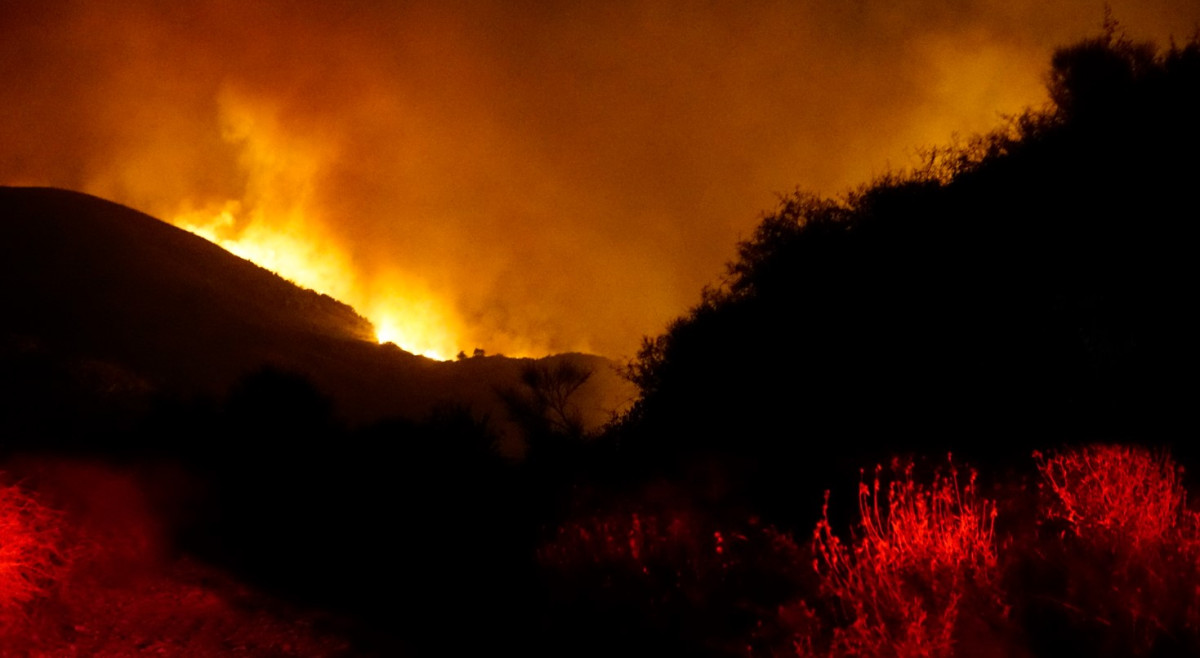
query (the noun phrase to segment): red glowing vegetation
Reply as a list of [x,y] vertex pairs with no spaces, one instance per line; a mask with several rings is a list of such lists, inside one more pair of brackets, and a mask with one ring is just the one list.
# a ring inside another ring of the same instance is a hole
[[29,604],[49,594],[63,577],[67,562],[64,550],[61,514],[39,503],[28,491],[14,485],[0,485],[0,628],[8,629],[24,618]]
[[[627,632],[644,632],[643,624],[662,623],[661,633],[670,637],[686,619],[705,647],[740,642],[743,654],[770,656],[929,658],[984,655],[1200,655],[1200,514],[1188,509],[1181,469],[1168,455],[1140,447],[1096,445],[1033,455],[1038,496],[1025,478],[996,483],[1000,501],[981,495],[976,474],[947,462],[924,477],[925,467],[895,460],[891,469],[877,468],[873,482],[859,482],[857,515],[849,534],[838,535],[831,520],[829,493],[808,553],[770,525],[718,522],[697,508],[669,508],[653,514],[643,507],[579,517],[559,527],[538,552],[541,564],[555,573],[556,601],[584,616],[604,610],[592,633],[623,622]],[[753,628],[725,620],[756,616]],[[997,536],[998,509],[1003,523],[1003,536]]]
[[348,641],[317,629],[322,617],[264,596],[218,570],[184,558],[166,560],[159,549],[160,521],[153,515],[141,482],[102,466],[32,459],[14,465],[34,487],[0,484],[0,657],[56,658],[68,656],[104,656],[119,658],[149,655],[184,656],[347,656]]
[[1158,545],[1169,539],[1184,518],[1186,492],[1179,479],[1181,469],[1167,456],[1153,454],[1144,448],[1113,445],[1093,445],[1047,456],[1035,451],[1034,456],[1043,480],[1042,486],[1046,494],[1043,513],[1046,518],[1066,522],[1078,537],[1132,550]]
[[[891,470],[877,467],[873,482],[859,482],[856,518],[849,534],[838,535],[831,522],[829,493],[808,553],[789,536],[755,518],[740,523],[688,504],[630,503],[604,512],[580,515],[558,526],[536,552],[541,566],[555,576],[546,580],[553,624],[565,624],[564,641],[594,633],[655,639],[665,648],[682,638],[694,647],[735,646],[752,655],[929,657],[990,654],[1073,655],[1200,655],[1200,515],[1187,508],[1181,470],[1167,454],[1131,446],[1087,446],[1034,456],[1040,487],[1036,499],[1025,486],[1003,488],[1004,539],[996,538],[997,504],[980,493],[975,472],[946,463],[923,478],[923,467],[894,460]],[[266,612],[249,614],[263,599],[195,564],[156,561],[153,523],[134,483],[75,468],[64,479],[80,492],[43,475],[35,495],[23,487],[0,484],[0,642],[6,655],[141,655],[129,637],[154,638],[152,646],[168,654],[223,655],[232,641],[252,655],[314,655],[335,655],[349,645],[335,637],[291,630],[287,621]]]
[[1042,479],[1042,521],[1055,530],[1051,539],[1063,556],[1054,569],[1065,584],[1051,597],[1074,624],[1098,638],[1097,643],[1118,654],[1148,655],[1164,642],[1176,646],[1197,648],[1200,630],[1200,518],[1186,507],[1186,491],[1181,482],[1182,469],[1167,455],[1132,446],[1098,445],[1077,448],[1049,455],[1034,454]]
[[960,485],[955,467],[936,473],[930,486],[914,481],[912,463],[902,467],[894,461],[895,478],[886,487],[886,497],[881,501],[881,469],[877,468],[873,487],[860,482],[858,534],[850,544],[840,541],[828,521],[828,493],[823,517],[813,533],[814,564],[832,633],[830,637],[819,637],[819,614],[803,606],[790,614],[807,627],[794,641],[797,655],[953,656],[960,608],[967,597],[974,599],[973,611],[999,601],[996,570],[997,555],[994,537],[995,503],[977,496],[974,470],[965,486]]

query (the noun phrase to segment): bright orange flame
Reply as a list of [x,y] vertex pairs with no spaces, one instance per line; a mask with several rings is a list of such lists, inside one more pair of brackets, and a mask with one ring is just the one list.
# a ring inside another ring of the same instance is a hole
[[320,213],[312,208],[311,191],[331,148],[300,138],[283,128],[272,107],[226,90],[220,99],[223,138],[241,149],[240,164],[246,176],[246,194],[242,200],[232,199],[198,208],[187,205],[170,217],[169,221],[297,284],[331,296],[352,306],[373,323],[379,342],[393,342],[409,352],[440,360],[449,359],[459,348],[451,316],[434,291],[404,272],[390,271],[366,279],[321,222],[314,220]]
[[274,232],[259,223],[253,223],[235,238],[221,237],[235,225],[239,202],[229,201],[218,211],[195,211],[182,213],[169,220],[174,224],[214,243],[234,254],[273,272],[299,285],[331,296],[351,305],[373,323],[378,342],[393,342],[409,352],[440,360],[447,360],[456,350],[455,336],[431,293],[414,285],[404,286],[398,274],[388,277],[387,294],[381,299],[371,297],[365,293],[348,261],[341,252],[331,247],[319,245],[305,239]]

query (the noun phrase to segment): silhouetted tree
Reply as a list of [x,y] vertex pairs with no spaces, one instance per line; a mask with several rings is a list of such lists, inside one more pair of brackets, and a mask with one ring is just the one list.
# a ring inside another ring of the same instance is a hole
[[535,441],[548,436],[556,436],[577,440],[583,438],[585,431],[582,416],[573,399],[576,393],[591,377],[591,371],[563,358],[552,365],[534,362],[524,367],[521,372],[522,388],[502,390],[499,394],[511,416],[526,432],[529,439]]
[[1056,110],[1070,120],[1087,120],[1092,113],[1111,111],[1127,102],[1142,78],[1159,74],[1162,70],[1162,62],[1154,45],[1150,43],[1136,43],[1119,31],[1119,26],[1110,14],[1106,17],[1103,35],[1055,51],[1047,88]]

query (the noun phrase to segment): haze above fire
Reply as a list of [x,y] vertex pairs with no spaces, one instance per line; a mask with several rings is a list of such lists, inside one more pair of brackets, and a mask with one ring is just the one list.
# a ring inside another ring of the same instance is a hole
[[[1099,32],[1105,2],[876,2],[835,0],[750,3],[471,3],[469,10],[442,3],[246,3],[218,0],[179,4],[142,1],[119,3],[6,2],[0,10],[0,184],[64,186],[113,199],[191,229],[304,285],[349,302],[376,324],[380,336],[413,351],[445,358],[477,347],[519,356],[581,350],[622,358],[695,301],[776,196],[798,186],[830,195],[911,161],[916,148],[994,126],[1001,115],[1044,102],[1043,75],[1053,48]],[[1186,37],[1200,25],[1200,5],[1190,0],[1110,1],[1115,16],[1133,38]]]

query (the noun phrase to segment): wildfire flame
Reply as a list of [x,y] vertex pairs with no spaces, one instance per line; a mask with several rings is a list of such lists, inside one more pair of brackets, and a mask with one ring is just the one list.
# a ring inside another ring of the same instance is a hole
[[430,293],[415,285],[405,286],[399,276],[388,277],[387,293],[376,299],[366,295],[345,255],[335,248],[294,236],[272,231],[253,221],[235,237],[225,237],[238,223],[239,201],[229,201],[216,211],[204,210],[181,213],[170,220],[173,224],[208,240],[237,255],[304,287],[326,294],[349,304],[372,322],[379,342],[393,342],[409,352],[444,361],[455,352],[456,336],[449,328],[450,324]]
[[220,99],[223,139],[241,148],[241,164],[246,176],[246,197],[181,209],[168,221],[301,286],[326,294],[351,305],[373,323],[378,341],[395,343],[409,352],[440,360],[447,360],[457,349],[458,337],[451,316],[428,287],[414,277],[395,270],[367,277],[309,210],[314,182],[322,172],[319,165],[328,154],[281,128],[280,121],[269,105],[251,102],[228,90]]

